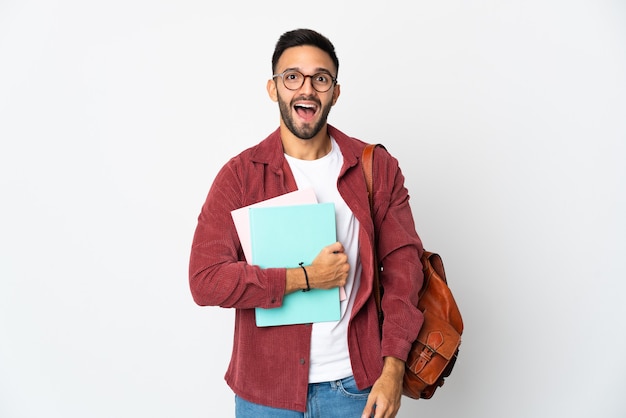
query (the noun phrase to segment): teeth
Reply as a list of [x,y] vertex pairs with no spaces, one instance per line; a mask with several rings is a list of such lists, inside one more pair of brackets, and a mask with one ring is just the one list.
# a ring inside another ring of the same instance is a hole
[[314,105],[304,104],[299,104],[295,106],[306,108],[314,109],[315,107]]

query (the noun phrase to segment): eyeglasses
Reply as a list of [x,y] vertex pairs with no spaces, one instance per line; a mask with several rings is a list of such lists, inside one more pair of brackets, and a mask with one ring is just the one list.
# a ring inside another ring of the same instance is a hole
[[290,90],[297,90],[303,86],[304,82],[307,77],[311,78],[311,82],[313,87],[317,92],[322,93],[329,91],[332,86],[337,83],[337,79],[333,77],[327,72],[321,72],[311,75],[305,75],[298,71],[292,70],[287,70],[282,73],[273,75],[272,78],[281,77],[286,88]]

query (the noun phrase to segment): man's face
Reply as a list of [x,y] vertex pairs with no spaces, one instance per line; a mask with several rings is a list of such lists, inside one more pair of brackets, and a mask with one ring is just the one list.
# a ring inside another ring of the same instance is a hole
[[[305,77],[304,83],[298,90],[290,90],[286,88],[281,77],[276,77],[268,83],[268,91],[272,99],[278,102],[282,121],[292,134],[301,139],[310,139],[316,136],[325,125],[331,108],[335,103],[339,95],[339,85],[334,85],[326,92],[320,93],[313,88],[311,77]],[[311,46],[299,46],[286,49],[277,63],[276,73],[280,74],[287,70],[297,70],[305,76],[313,75],[322,72],[328,73],[330,77],[335,77],[336,70],[330,56],[319,48]]]

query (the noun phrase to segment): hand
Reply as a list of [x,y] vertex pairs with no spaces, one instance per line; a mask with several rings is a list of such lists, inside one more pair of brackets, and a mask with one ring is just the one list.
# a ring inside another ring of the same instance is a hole
[[[348,258],[341,243],[337,242],[323,248],[313,261],[311,265],[305,267],[311,288],[328,289],[345,285],[350,267],[348,262]],[[288,294],[305,288],[305,278],[301,267],[287,269],[285,293]]]
[[306,267],[309,277],[309,281],[311,288],[328,289],[345,285],[346,283],[350,267],[348,262],[348,258],[344,251],[344,247],[341,243],[337,242],[323,248],[313,261],[311,265]]
[[390,357],[386,357],[384,367],[380,377],[374,384],[370,393],[361,418],[391,418],[395,417],[400,408],[402,392],[402,386],[404,371],[404,364],[401,360]]

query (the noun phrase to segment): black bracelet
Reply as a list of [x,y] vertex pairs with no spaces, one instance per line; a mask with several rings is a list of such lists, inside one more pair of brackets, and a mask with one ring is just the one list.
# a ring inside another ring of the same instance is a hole
[[302,265],[305,263],[301,262],[300,261],[299,266],[303,269],[304,273],[306,282],[306,289],[302,289],[303,292],[307,292],[311,290],[309,283],[308,275],[306,270],[304,266]]

